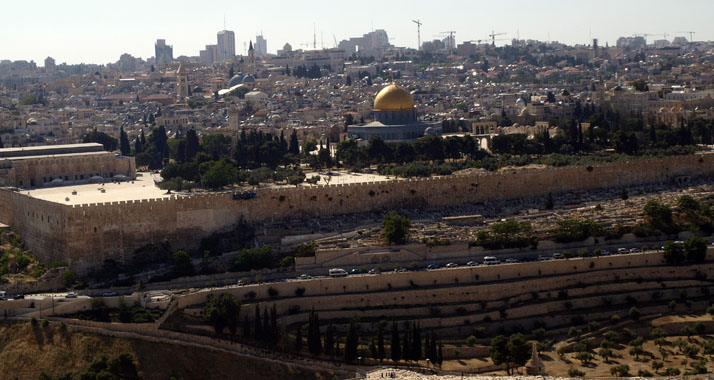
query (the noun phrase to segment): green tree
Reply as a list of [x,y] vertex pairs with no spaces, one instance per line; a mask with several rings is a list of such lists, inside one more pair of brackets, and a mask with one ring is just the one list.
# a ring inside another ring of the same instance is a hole
[[639,309],[633,306],[629,311],[629,315],[631,319],[635,321],[639,320],[641,314],[639,310]]
[[344,359],[348,362],[352,362],[356,359],[358,354],[359,334],[359,320],[356,316],[351,322],[345,339]]
[[402,357],[401,352],[401,342],[398,325],[396,321],[392,321],[391,336],[390,352],[392,361],[396,362],[400,361]]
[[319,328],[319,320],[317,312],[314,311],[314,306],[309,315],[308,330],[307,340],[309,352],[314,355],[319,355],[322,351],[322,345],[321,334]]
[[393,211],[386,215],[383,221],[383,227],[386,241],[390,244],[404,244],[409,233],[410,223],[410,219],[395,212]]
[[684,250],[684,245],[682,244],[670,241],[667,241],[664,246],[663,256],[666,262],[671,265],[677,265],[683,263],[686,257]]
[[380,361],[381,362],[385,359],[386,355],[385,353],[384,338],[384,323],[379,321],[378,325],[377,338],[377,353],[378,353],[377,357]]
[[502,335],[497,336],[493,339],[489,348],[489,352],[492,360],[495,365],[505,365],[507,373],[510,375],[512,374],[512,369],[524,365],[530,356],[530,346],[523,335],[519,333],[515,333],[508,338]]
[[237,169],[229,162],[225,160],[218,161],[212,161],[201,164],[198,170],[204,173],[201,177],[201,180],[204,187],[212,189],[218,189],[227,185],[235,183],[237,179]]
[[175,276],[191,276],[194,272],[194,268],[190,257],[187,252],[183,250],[179,250],[173,254],[172,258],[173,266],[173,272]]
[[207,154],[211,156],[213,160],[218,160],[228,156],[230,152],[230,144],[231,142],[229,137],[223,134],[218,133],[218,134],[203,135],[203,149]]
[[186,135],[184,147],[184,161],[188,162],[192,161],[199,151],[200,150],[200,146],[197,134],[194,129],[190,129],[190,130],[186,132]]
[[103,145],[105,151],[113,151],[117,149],[118,143],[116,139],[102,132],[98,132],[95,128],[93,131],[84,136],[82,143],[99,143]]
[[684,243],[684,254],[687,261],[695,263],[699,263],[705,261],[706,258],[707,244],[706,240],[700,237],[695,236],[687,239]]
[[122,126],[120,129],[120,150],[122,155],[125,156],[129,156],[131,152],[131,148],[130,143],[128,139],[128,137]]
[[75,283],[76,279],[75,272],[70,269],[69,269],[62,274],[62,280],[63,284],[66,288],[70,288]]

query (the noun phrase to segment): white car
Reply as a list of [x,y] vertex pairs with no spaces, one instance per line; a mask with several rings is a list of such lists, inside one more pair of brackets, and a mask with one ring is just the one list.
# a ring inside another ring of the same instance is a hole
[[465,264],[468,266],[478,266],[479,264],[478,262],[474,261],[470,261]]
[[459,266],[457,263],[449,263],[444,266],[447,268],[455,268]]
[[76,298],[78,297],[77,293],[72,292],[65,294],[65,298]]
[[312,278],[311,276],[306,274],[303,274],[299,276],[298,279],[303,280],[307,280]]
[[509,258],[505,260],[505,263],[518,263],[521,262],[517,259],[513,258]]

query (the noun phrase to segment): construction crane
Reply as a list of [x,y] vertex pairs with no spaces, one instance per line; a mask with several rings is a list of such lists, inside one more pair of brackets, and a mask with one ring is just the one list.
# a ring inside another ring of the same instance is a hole
[[697,32],[693,31],[679,31],[676,33],[686,33],[690,34],[690,38],[689,42],[693,42],[693,35]]
[[492,46],[496,47],[495,46],[495,41],[496,41],[495,37],[500,35],[504,35],[508,33],[494,33],[496,32],[492,30],[492,33],[488,35],[491,38],[492,42]]
[[455,46],[455,42],[454,35],[456,32],[457,31],[447,31],[439,33],[443,35],[448,35],[448,46],[450,54],[453,54],[453,50]]
[[333,34],[334,43],[334,47],[337,48],[338,46],[338,42],[337,42],[335,34]]
[[413,23],[417,24],[418,30],[418,50],[421,50],[420,30],[421,25],[422,27],[422,22],[419,21],[421,20],[412,20]]

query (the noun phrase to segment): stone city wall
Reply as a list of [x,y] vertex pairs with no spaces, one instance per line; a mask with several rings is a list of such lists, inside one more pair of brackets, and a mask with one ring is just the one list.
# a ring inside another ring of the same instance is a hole
[[11,225],[27,242],[28,247],[44,259],[64,257],[75,270],[82,272],[102,263],[104,259],[129,260],[136,249],[151,243],[170,242],[172,250],[197,248],[201,238],[234,225],[241,219],[251,222],[282,219],[288,217],[309,217],[427,206],[445,206],[538,196],[561,192],[652,183],[671,182],[680,177],[711,176],[714,172],[714,153],[598,165],[537,169],[511,169],[495,173],[402,180],[344,185],[266,188],[256,190],[256,199],[234,200],[232,191],[165,198],[69,206],[35,199],[7,190],[0,190],[0,222]]

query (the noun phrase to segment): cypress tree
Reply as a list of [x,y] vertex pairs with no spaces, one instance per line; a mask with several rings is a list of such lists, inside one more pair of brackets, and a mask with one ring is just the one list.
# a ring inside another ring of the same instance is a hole
[[143,128],[140,137],[140,139],[142,147],[146,146],[146,139],[145,134]]
[[314,355],[319,355],[322,350],[321,336],[319,328],[319,320],[317,314],[313,308],[310,313],[309,317],[308,334],[307,338],[308,340],[308,348],[310,352]]
[[246,339],[247,338],[250,336],[250,323],[248,317],[246,317],[248,316],[244,317],[243,326],[243,335]]
[[296,353],[300,352],[302,348],[303,342],[302,332],[301,331],[302,325],[298,325],[296,332],[295,347]]
[[335,354],[334,347],[335,343],[334,334],[334,330],[332,324],[331,324],[327,326],[325,336],[324,349],[324,353],[332,358]]
[[400,361],[402,357],[401,352],[400,339],[398,325],[396,321],[393,321],[392,325],[391,334],[391,339],[390,352],[392,361],[396,362]]
[[186,140],[182,139],[178,141],[176,152],[176,157],[174,157],[177,162],[185,162],[185,141]]
[[191,129],[186,134],[184,154],[184,158],[186,162],[192,161],[198,152],[200,148],[198,138],[195,130]]
[[269,325],[270,327],[269,315],[268,310],[266,305],[263,310],[263,325],[262,323],[263,331],[263,335],[262,339],[269,342],[272,340],[272,329],[271,331]]
[[0,149],[4,148],[3,141],[2,143],[2,139],[0,136]]
[[374,339],[370,342],[369,347],[369,349],[373,359],[378,359],[378,353]]
[[254,330],[254,338],[257,340],[262,339],[263,335],[262,328],[262,321],[261,319],[259,303],[256,304],[255,312],[255,316],[254,321],[255,325]]
[[[120,151],[123,156],[127,156],[130,155],[131,148],[129,142],[128,137],[122,126],[120,129]],[[1,146],[1,141],[0,144]]]
[[286,139],[285,140],[284,132],[282,129],[281,132],[279,139],[281,155],[283,155],[288,152],[288,143]]
[[345,342],[344,355],[345,361],[349,362],[353,362],[357,357],[359,339],[358,332],[358,319],[354,318],[350,324],[346,337]]
[[135,155],[136,155],[143,152],[143,148],[140,137],[135,140]]
[[442,343],[439,343],[438,348],[437,356],[437,360],[436,361],[440,367],[443,362],[443,347]]
[[414,360],[417,361],[422,359],[422,343],[420,333],[420,327],[415,321],[413,324],[412,347],[411,353]]
[[270,317],[271,339],[273,343],[277,343],[279,340],[280,336],[280,332],[277,325],[277,316],[276,305],[273,303],[271,310]]
[[402,356],[405,361],[410,361],[412,358],[411,352],[410,335],[410,331],[409,326],[410,325],[406,324],[405,329],[403,340],[402,349]]
[[299,142],[297,136],[296,130],[294,128],[293,130],[290,137],[289,148],[288,147],[289,152],[295,155],[299,155]]
[[384,339],[383,328],[383,324],[381,321],[378,326],[377,341],[377,349],[378,353],[377,358],[382,362],[386,356],[385,354]]

